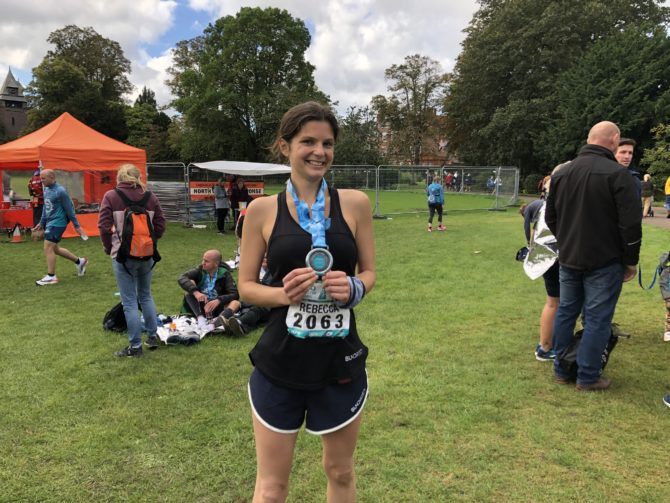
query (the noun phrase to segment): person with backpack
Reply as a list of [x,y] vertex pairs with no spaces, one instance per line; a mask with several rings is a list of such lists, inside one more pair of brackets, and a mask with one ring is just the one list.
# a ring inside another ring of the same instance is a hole
[[157,249],[157,242],[165,232],[165,220],[162,209],[156,195],[147,190],[141,179],[141,171],[133,164],[124,164],[119,169],[117,175],[117,187],[105,193],[100,208],[98,225],[104,252],[112,257],[112,266],[117,282],[128,327],[129,345],[114,354],[120,357],[142,357],[141,321],[138,303],[141,308],[145,320],[148,336],[146,344],[150,350],[157,349],[159,342],[157,334],[156,309],[151,293],[151,282],[154,264],[161,259]]

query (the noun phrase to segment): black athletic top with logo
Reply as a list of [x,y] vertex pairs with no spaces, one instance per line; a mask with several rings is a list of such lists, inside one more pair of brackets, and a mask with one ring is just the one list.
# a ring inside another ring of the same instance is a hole
[[[353,309],[351,313],[349,332],[346,337],[326,337],[301,339],[288,334],[286,322],[288,306],[272,308],[269,321],[259,341],[249,354],[252,364],[270,380],[279,385],[291,388],[310,390],[319,389],[333,383],[345,383],[364,372],[368,350],[358,336]],[[289,212],[286,200],[286,192],[282,191],[277,198],[278,204],[277,217],[269,240],[267,256],[268,267],[273,279],[272,286],[281,287],[283,278],[293,269],[305,267],[305,257],[312,247],[312,236],[300,227]],[[326,232],[326,242],[334,259],[333,271],[343,271],[348,275],[354,276],[358,254],[355,239],[342,214],[338,192],[334,189],[329,189],[330,199],[330,227]]]

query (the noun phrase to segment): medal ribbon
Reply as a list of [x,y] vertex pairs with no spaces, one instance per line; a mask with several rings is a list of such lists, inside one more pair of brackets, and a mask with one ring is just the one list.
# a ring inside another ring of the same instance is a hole
[[327,187],[326,179],[322,179],[321,185],[317,193],[316,199],[311,208],[311,216],[309,206],[304,200],[300,200],[290,179],[287,181],[287,190],[293,198],[295,204],[300,226],[312,236],[312,248],[328,248],[325,237],[326,231],[330,226],[330,218],[325,219],[325,194]]

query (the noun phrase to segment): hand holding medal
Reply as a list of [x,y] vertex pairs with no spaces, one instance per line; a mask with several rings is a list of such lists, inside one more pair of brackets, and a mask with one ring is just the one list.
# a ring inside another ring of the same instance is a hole
[[330,296],[329,290],[334,291],[337,298],[348,299],[350,295],[350,287],[346,273],[331,270],[335,261],[326,244],[326,231],[330,224],[330,219],[325,219],[325,195],[327,188],[326,180],[322,180],[314,203],[310,209],[307,203],[299,198],[290,179],[287,183],[287,191],[291,196],[295,204],[300,226],[312,236],[312,248],[307,254],[305,260],[307,269],[294,269],[284,278],[284,289],[291,301],[286,318],[288,332],[297,338],[327,337],[346,337],[349,331],[350,310],[340,308],[338,304],[343,303]]

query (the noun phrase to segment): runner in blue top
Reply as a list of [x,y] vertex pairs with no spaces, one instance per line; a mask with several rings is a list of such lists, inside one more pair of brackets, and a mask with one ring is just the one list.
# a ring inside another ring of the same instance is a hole
[[58,245],[69,221],[73,223],[76,231],[84,238],[85,236],[76,217],[72,201],[64,188],[57,183],[54,171],[50,169],[43,169],[40,174],[44,190],[44,206],[40,222],[34,227],[32,231],[44,230],[44,249],[47,265],[47,274],[42,279],[35,281],[38,286],[52,285],[58,283],[58,279],[55,273],[56,263],[56,257],[61,256],[73,262],[76,266],[77,274],[82,277],[85,273],[88,262],[86,257],[79,257]]
[[438,231],[444,231],[446,229],[442,223],[443,219],[444,189],[440,182],[440,176],[435,176],[432,183],[427,186],[426,191],[428,198],[429,213],[428,226],[428,232],[432,232],[432,223],[436,211],[438,215]]

